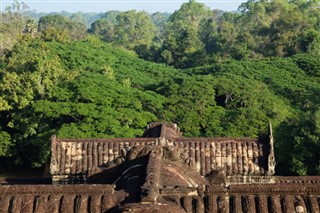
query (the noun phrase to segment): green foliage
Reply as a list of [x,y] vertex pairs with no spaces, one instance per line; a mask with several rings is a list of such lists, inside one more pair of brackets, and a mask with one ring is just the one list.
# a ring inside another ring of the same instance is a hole
[[85,25],[86,25],[86,21],[87,23],[85,16],[85,14],[81,12],[77,12],[77,13],[72,14],[70,18],[71,21]]
[[122,81],[123,85],[123,86],[130,87],[131,87],[131,82],[130,78],[127,78]]
[[39,20],[38,26],[38,30],[41,31],[45,30],[49,27],[53,28],[64,29],[68,28],[69,20],[70,19],[66,17],[61,15],[49,15],[47,16],[41,17]]
[[116,24],[117,22],[117,16],[122,12],[112,10],[107,12],[102,16],[102,19],[108,20],[110,23]]
[[29,19],[26,21],[26,25],[24,31],[26,33],[30,33],[33,37],[33,35],[37,30],[37,24],[35,20],[33,19]]
[[187,72],[194,75],[212,75],[215,80],[212,84],[214,85],[216,94],[215,100],[217,105],[223,107],[225,116],[222,117],[220,127],[223,128],[222,133],[227,136],[243,136],[262,135],[266,130],[266,123],[271,120],[274,128],[277,163],[277,173],[284,175],[316,175],[320,174],[319,168],[319,139],[320,135],[319,132],[320,82],[317,76],[319,64],[318,57],[310,54],[302,54],[289,58],[275,58],[256,61],[230,61],[215,65],[192,69],[188,70]]
[[6,156],[13,155],[16,159],[15,163],[30,166],[41,166],[46,160],[49,154],[49,139],[52,134],[56,134],[60,137],[136,137],[141,135],[144,128],[149,122],[158,120],[159,113],[163,107],[164,97],[149,90],[161,79],[169,79],[178,72],[174,69],[152,63],[145,62],[121,50],[116,50],[112,47],[92,38],[88,41],[64,43],[51,41],[47,42],[38,39],[22,41],[15,47],[5,62],[5,69],[1,70],[0,100],[1,106],[0,116],[7,119],[2,119],[1,141],[2,153]]
[[[279,1],[247,1],[239,9],[238,13],[212,11],[203,4],[192,1],[182,4],[181,8],[170,16],[160,13],[149,15],[144,12],[131,11],[125,12],[109,11],[91,25],[91,35],[86,37],[84,22],[88,20],[84,13],[43,16],[39,22],[40,33],[36,34],[34,22],[23,17],[19,8],[8,10],[0,24],[1,39],[10,41],[1,47],[0,71],[0,156],[10,157],[17,164],[38,168],[46,161],[50,152],[50,135],[56,134],[60,137],[139,137],[148,122],[162,120],[176,122],[187,136],[213,136],[254,137],[266,135],[268,121],[272,122],[274,128],[278,174],[320,174],[319,146],[320,128],[320,74],[319,47],[320,43],[319,22],[319,1]],[[168,65],[149,62],[139,59],[137,55],[145,59],[164,63]],[[176,69],[167,65],[183,68]],[[14,33],[11,41],[10,33]]]
[[165,13],[155,13],[150,16],[143,12],[130,11],[124,12],[110,11],[106,13],[104,17],[96,21],[91,28],[92,32],[102,37],[104,41],[111,42],[134,51],[143,59],[163,63],[180,68],[189,68],[232,59],[240,60],[245,59],[259,59],[267,57],[286,57],[304,53],[319,55],[320,45],[320,8],[319,1],[299,1],[277,0],[266,1],[262,0],[245,2],[239,8],[237,13],[233,12],[213,11],[201,3],[192,0],[181,5],[180,9],[171,14]]
[[114,79],[114,72],[112,68],[113,67],[108,66],[104,66],[102,70],[102,74],[104,74],[107,78],[112,79]]
[[189,1],[188,3],[184,3],[179,10],[173,13],[169,18],[167,23],[165,24],[163,36],[163,44],[161,53],[162,59],[167,64],[182,68],[191,67],[201,64],[206,60],[205,46],[201,39],[201,35],[205,29],[204,25],[208,25],[207,22],[213,18],[213,13],[204,4],[198,3],[194,1]]
[[[151,121],[163,120],[176,122],[187,136],[257,136],[265,134],[267,123],[271,121],[275,129],[277,153],[283,153],[286,149],[292,151],[285,154],[277,154],[278,168],[280,174],[319,174],[318,160],[313,163],[309,159],[317,159],[320,123],[319,119],[320,89],[318,73],[319,62],[318,57],[310,54],[303,54],[288,58],[277,58],[254,61],[228,61],[214,65],[183,70],[178,70],[167,66],[144,61],[132,54],[100,41],[97,37],[91,36],[85,41],[61,43],[53,41],[47,42],[37,39],[22,40],[14,48],[2,66],[0,93],[1,113],[1,131],[3,155],[7,156],[11,155],[16,159],[15,163],[33,166],[40,166],[45,162],[49,154],[49,139],[52,134],[56,134],[60,137],[136,137],[141,135],[144,128]],[[290,162],[291,167],[287,166],[286,162]]]
[[266,1],[262,0],[254,1],[249,0],[248,2],[242,4],[239,8],[238,13],[230,12],[211,11],[203,4],[192,1],[182,4],[181,8],[173,13],[160,29],[160,44],[153,44],[157,47],[160,47],[153,57],[143,57],[149,60],[164,62],[169,65],[182,68],[188,68],[207,64],[211,61],[218,62],[230,59],[236,59],[238,60],[251,58],[256,59],[273,56],[287,57],[300,53],[309,53],[319,55],[320,43],[320,29],[319,25],[320,17],[320,8],[319,1],[297,1],[279,0]]
[[7,68],[1,72],[2,75],[0,89],[0,98],[1,96],[3,110],[14,109],[21,109],[27,106],[36,98],[50,97],[50,92],[55,85],[63,78],[63,71],[59,63],[59,59],[56,55],[52,55],[46,46],[44,42],[34,42],[32,46],[27,42],[20,41],[22,42],[14,48],[14,53],[7,61]]
[[52,40],[58,40],[54,38],[57,37],[61,36],[61,32],[64,36],[62,37],[69,36],[73,39],[79,40],[85,38],[86,34],[86,29],[85,24],[78,21],[74,16],[73,20],[67,17],[60,15],[49,15],[40,18],[38,24],[38,31],[43,33],[44,38],[45,40],[48,36],[49,37],[49,41]]
[[164,105],[163,119],[167,121],[172,121],[178,123],[181,128],[186,134],[188,136],[217,136],[222,135],[220,121],[225,111],[222,107],[216,106],[215,97],[215,91],[212,85],[212,78],[201,78],[197,79],[189,78],[177,78],[161,84],[158,89],[159,93],[167,97],[166,101]]
[[59,15],[67,17],[71,19],[72,21],[77,22],[84,24],[85,24],[86,28],[90,28],[91,24],[97,20],[104,16],[104,13],[88,12],[82,12],[80,11],[75,13],[71,13],[63,10],[64,11],[58,12],[52,12],[48,13],[42,12],[38,12],[35,10],[28,10],[23,13],[28,17],[37,21],[38,22],[40,18],[49,15]]
[[156,28],[149,16],[146,12],[136,12],[135,10],[131,10],[123,13],[120,13],[117,17],[117,24],[115,27],[115,31],[116,43],[119,43],[130,49],[136,46],[143,45],[151,45],[153,39],[155,35]]
[[139,46],[143,46],[147,47],[151,45],[156,34],[156,27],[152,21],[149,15],[145,12],[138,12],[134,10],[131,10],[126,12],[110,11],[105,14],[104,17],[94,22],[91,27],[90,31],[95,34],[101,36],[104,41],[113,42],[118,45],[121,45],[129,49],[133,49]]
[[23,3],[20,3],[16,0],[14,0],[11,6],[7,7],[4,12],[0,10],[0,17],[1,15],[0,22],[0,58],[2,58],[7,51],[10,51],[17,42],[20,37],[21,37],[25,27],[27,19],[23,14],[24,11],[27,7],[27,5]]
[[115,39],[115,31],[114,33],[115,24],[111,22],[107,19],[98,19],[98,20],[93,23],[92,23],[90,31],[94,34],[99,35],[103,38],[103,40],[111,42],[112,41]]
[[43,39],[45,41],[55,41],[63,43],[69,42],[71,39],[70,35],[66,29],[59,29],[51,27],[49,27],[42,31],[41,35],[41,39]]
[[102,36],[101,37],[102,39],[106,41],[111,42],[115,40],[115,27],[118,22],[117,20],[117,16],[121,13],[118,11],[109,11],[105,13],[104,16],[97,20],[91,24],[90,32],[96,35]]
[[249,46],[251,51],[255,54],[266,56],[288,56],[298,53],[315,51],[311,47],[319,41],[318,35],[311,36],[312,32],[316,31],[319,32],[319,1],[290,1],[282,0],[280,1],[249,1],[238,8],[243,12],[239,18],[238,23],[234,22],[239,29],[240,30],[249,32],[252,37],[252,41],[247,40],[245,41]]
[[7,156],[11,155],[9,153],[9,149],[12,145],[10,133],[9,135],[8,133],[4,131],[0,131],[0,156]]
[[161,29],[166,21],[167,21],[170,16],[170,13],[164,12],[166,13],[155,12],[157,13],[153,13],[151,16],[151,18],[153,22],[156,26],[157,28]]
[[223,125],[224,127],[224,134],[227,136],[236,136],[238,135],[249,136],[256,135],[254,136],[262,135],[266,132],[265,128],[268,121],[273,121],[274,125],[276,126],[288,116],[289,109],[281,98],[275,96],[275,95],[264,83],[243,77],[235,73],[225,73],[227,74],[220,75],[215,78],[215,86],[217,94],[216,98],[217,104],[227,109],[227,115]]
[[280,132],[281,130],[283,134],[279,135],[278,138],[279,144],[277,144],[278,156],[278,170],[283,174],[308,175],[320,175],[320,159],[319,154],[320,146],[319,115],[320,110],[319,109],[316,111],[309,111],[301,113],[296,117],[289,120],[278,128]]
[[311,55],[302,54],[300,55],[295,55],[293,58],[293,59],[300,69],[304,70],[308,76],[315,77],[320,77],[320,58],[318,57],[311,56]]

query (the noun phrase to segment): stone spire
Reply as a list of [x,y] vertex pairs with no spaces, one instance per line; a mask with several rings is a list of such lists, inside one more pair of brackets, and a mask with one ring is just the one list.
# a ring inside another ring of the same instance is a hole
[[274,142],[272,130],[272,125],[270,121],[269,124],[268,130],[269,134],[269,148],[268,165],[268,170],[267,174],[270,175],[274,175],[275,171],[275,164],[276,166],[274,151]]

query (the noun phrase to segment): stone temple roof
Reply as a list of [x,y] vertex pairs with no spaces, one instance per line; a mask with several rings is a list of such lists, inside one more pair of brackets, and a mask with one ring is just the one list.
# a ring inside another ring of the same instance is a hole
[[320,206],[320,177],[287,177],[273,176],[274,170],[273,138],[271,128],[267,138],[184,138],[178,127],[174,124],[162,123],[154,123],[149,125],[142,138],[120,139],[60,139],[52,136],[52,149],[50,170],[53,184],[0,185],[0,212],[140,212],[179,213],[250,212],[319,212]]
[[145,131],[144,138],[128,138],[106,139],[59,139],[54,136],[52,139],[51,175],[58,177],[74,175],[82,176],[89,175],[118,162],[127,159],[127,154],[131,151],[133,147],[156,146],[164,146],[176,150],[178,156],[183,158],[195,167],[203,176],[208,175],[211,171],[221,170],[228,176],[239,175],[244,176],[271,175],[275,172],[270,167],[268,163],[269,159],[273,156],[273,146],[268,138],[184,138],[179,130],[174,124],[160,123],[154,123],[148,126],[150,127]]

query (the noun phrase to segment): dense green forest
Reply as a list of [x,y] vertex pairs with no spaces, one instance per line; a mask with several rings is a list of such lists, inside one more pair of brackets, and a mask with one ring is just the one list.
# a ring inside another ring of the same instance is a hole
[[172,13],[148,13],[134,10],[125,12],[109,11],[93,22],[89,28],[80,13],[69,15],[53,14],[41,16],[37,22],[25,10],[24,5],[16,1],[2,14],[3,18],[0,23],[0,151],[1,161],[10,167],[41,167],[50,155],[50,136],[79,138],[88,137],[108,138],[117,137],[139,137],[148,123],[154,121],[171,121],[177,123],[186,136],[218,137],[223,136],[237,137],[248,136],[254,137],[266,135],[269,120],[273,124],[275,139],[278,175],[320,175],[320,6],[318,0],[250,0],[240,6],[237,12],[212,11],[203,4],[192,1],[182,4],[180,9]]

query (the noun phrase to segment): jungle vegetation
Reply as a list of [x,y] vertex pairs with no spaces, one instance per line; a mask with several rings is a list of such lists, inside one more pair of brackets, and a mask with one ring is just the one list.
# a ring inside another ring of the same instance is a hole
[[26,13],[24,5],[16,1],[3,14],[0,23],[0,160],[10,167],[42,167],[50,155],[50,137],[55,133],[58,137],[81,138],[92,137],[103,138],[126,137],[139,137],[148,123],[154,121],[171,121],[177,123],[186,136],[207,137],[218,136],[241,137],[245,136],[256,137],[266,134],[269,120],[273,125],[275,138],[278,175],[320,175],[320,9],[319,0],[251,0],[241,5],[236,12],[213,11],[201,3],[191,0],[173,13],[159,13],[149,14],[143,11],[108,11],[88,27],[86,16],[82,13],[65,16],[60,14],[45,15],[36,20]]

